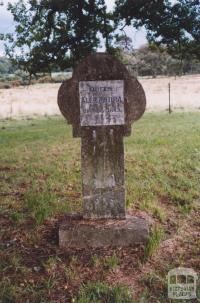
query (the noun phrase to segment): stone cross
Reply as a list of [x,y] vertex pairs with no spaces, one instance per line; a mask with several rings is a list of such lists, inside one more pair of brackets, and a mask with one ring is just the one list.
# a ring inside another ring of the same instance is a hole
[[73,137],[81,137],[81,154],[83,198],[83,217],[86,219],[125,219],[126,215],[125,198],[124,173],[124,150],[123,137],[131,135],[131,124],[142,116],[145,110],[146,103],[145,94],[141,85],[134,77],[130,75],[125,66],[116,59],[109,55],[104,53],[97,53],[89,56],[76,66],[74,70],[72,78],[64,82],[59,89],[58,98],[58,105],[67,122],[73,126]]

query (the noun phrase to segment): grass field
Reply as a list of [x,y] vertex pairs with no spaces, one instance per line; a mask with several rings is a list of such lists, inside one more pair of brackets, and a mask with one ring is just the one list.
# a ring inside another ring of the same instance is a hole
[[[176,77],[160,77],[151,79],[141,78],[138,79],[145,91],[147,102],[147,106],[146,110],[149,112],[159,112],[168,110],[169,106],[169,93],[168,85],[170,82],[171,88],[171,106],[173,111],[200,111],[200,75],[186,75],[188,76]],[[27,86],[14,87],[10,89],[0,89],[0,119],[28,117],[60,115],[60,112],[57,103],[57,98],[58,90],[61,84],[62,83],[45,83],[43,84],[38,84]]]
[[80,140],[72,138],[71,129],[62,118],[53,117],[34,120],[7,120],[0,122],[0,221],[1,229],[0,275],[0,302],[38,302],[75,302],[80,303],[99,302],[132,303],[141,302],[167,302],[167,293],[166,276],[169,270],[178,266],[191,267],[199,274],[200,270],[200,113],[178,113],[169,115],[164,114],[147,114],[133,126],[132,136],[125,139],[126,160],[126,183],[128,212],[148,219],[152,226],[151,236],[147,248],[108,249],[73,251],[64,251],[58,247],[58,226],[66,213],[81,212]]

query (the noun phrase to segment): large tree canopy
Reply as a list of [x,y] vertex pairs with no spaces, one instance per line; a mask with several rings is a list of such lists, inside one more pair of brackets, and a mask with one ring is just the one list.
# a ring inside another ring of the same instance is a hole
[[100,34],[105,38],[108,46],[113,26],[110,25],[112,16],[107,13],[104,0],[58,0],[31,0],[25,1],[21,0],[14,4],[9,4],[8,8],[13,15],[16,25],[15,34],[7,34],[4,38],[9,42],[6,47],[7,54],[21,65],[31,74],[36,74],[36,72],[49,68],[55,64],[63,69],[74,65],[76,61],[93,52],[100,46]]
[[115,13],[117,18],[128,25],[132,25],[137,28],[144,25],[148,33],[147,37],[150,42],[155,42],[158,44],[163,44],[168,46],[168,49],[171,54],[181,56],[181,58],[192,55],[198,59],[200,59],[200,0],[178,0],[173,4],[168,0],[116,0],[116,9]]
[[[175,57],[178,53],[180,60],[187,56],[192,56],[200,60],[200,0],[178,0],[173,4],[168,0],[115,0],[115,9],[112,13],[108,13],[104,0],[20,0],[15,4],[9,4],[8,8],[13,15],[16,26],[15,34],[8,34],[2,37],[7,42],[6,51],[9,56],[31,74],[35,74],[40,71],[49,70],[55,65],[62,69],[73,66],[79,60],[89,54],[96,51],[101,46],[102,36],[105,41],[106,49],[116,55],[114,41],[118,44],[122,43],[119,33],[126,25],[132,25],[135,29],[145,25],[148,35],[149,41],[154,43],[167,45],[169,52]],[[122,40],[129,44],[129,40],[124,39]]]

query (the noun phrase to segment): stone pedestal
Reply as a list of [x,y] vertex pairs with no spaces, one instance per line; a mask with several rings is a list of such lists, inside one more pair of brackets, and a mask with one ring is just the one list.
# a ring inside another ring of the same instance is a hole
[[148,238],[149,230],[147,222],[143,219],[135,217],[128,217],[123,220],[112,219],[104,220],[87,220],[82,218],[78,218],[78,220],[74,218],[66,220],[60,227],[59,232],[59,243],[60,247],[67,248],[73,248],[82,249],[87,248],[110,247],[125,247],[129,246],[133,247],[139,245],[146,245]]

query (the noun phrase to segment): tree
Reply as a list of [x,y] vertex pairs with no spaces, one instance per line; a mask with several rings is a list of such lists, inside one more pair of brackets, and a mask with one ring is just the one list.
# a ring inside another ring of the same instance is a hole
[[[127,25],[131,25],[136,28],[143,26],[147,29],[149,42],[159,45],[166,45],[169,53],[176,59],[178,59],[182,62],[192,56],[195,60],[200,60],[200,0],[178,0],[173,4],[168,0],[116,0],[114,12],[108,13],[104,0],[18,0],[17,4],[9,4],[8,8],[13,15],[16,25],[15,35],[8,34],[1,37],[7,42],[6,47],[6,53],[25,70],[32,76],[41,71],[50,71],[57,66],[62,70],[73,66],[82,58],[89,54],[97,51],[101,44],[100,35],[104,38],[107,51],[116,56],[121,57],[121,51],[125,49],[128,53],[132,51],[132,47],[130,39],[124,35],[123,28]],[[123,34],[121,36],[116,29],[121,29]]]
[[12,64],[12,63],[8,58],[4,57],[0,57],[0,74],[5,74],[14,73],[17,69],[17,67],[13,65]]
[[188,54],[200,59],[200,21],[199,17],[200,13],[200,0],[179,0],[173,4],[168,0],[148,0],[150,1],[142,0],[116,0],[116,8],[115,15],[117,20],[122,20],[127,25],[132,25],[137,28],[143,26],[147,29],[149,42],[155,42],[159,45],[166,45],[170,54],[177,58],[177,57],[182,61]]
[[162,45],[158,47],[156,44],[148,44],[141,47],[137,50],[130,52],[125,52],[121,49],[120,55],[121,55],[120,59],[126,66],[131,73],[136,76],[150,76],[154,77],[162,75],[169,76],[175,76],[183,74],[188,74],[199,73],[200,69],[200,63],[199,63],[191,57],[183,60],[182,65],[180,60],[174,58],[167,52],[167,47]]
[[184,58],[188,59],[192,57],[200,61],[200,0],[183,0],[181,1],[179,0],[177,5],[179,20],[180,18],[180,25],[185,31],[189,36],[189,39],[185,41],[187,42],[182,46],[183,48]]
[[129,53],[133,51],[133,44],[132,39],[125,34],[121,35],[118,35],[117,33],[116,38],[115,46],[121,50],[125,52]]
[[9,4],[8,9],[13,15],[16,26],[14,35],[8,34],[2,38],[7,42],[6,47],[6,54],[26,70],[30,75],[34,75],[38,72],[43,71],[50,71],[53,65],[57,65],[62,70],[75,65],[76,62],[90,53],[95,52],[100,43],[99,32],[105,38],[107,47],[109,47],[109,43],[111,39],[113,28],[110,23],[111,17],[107,12],[104,0],[58,0],[20,0],[15,4]]

